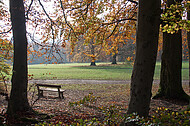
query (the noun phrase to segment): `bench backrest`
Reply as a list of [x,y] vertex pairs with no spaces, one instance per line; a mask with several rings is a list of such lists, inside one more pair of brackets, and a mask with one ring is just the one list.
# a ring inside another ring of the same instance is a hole
[[61,85],[55,85],[43,84],[36,84],[36,86],[48,87],[55,88],[61,88]]

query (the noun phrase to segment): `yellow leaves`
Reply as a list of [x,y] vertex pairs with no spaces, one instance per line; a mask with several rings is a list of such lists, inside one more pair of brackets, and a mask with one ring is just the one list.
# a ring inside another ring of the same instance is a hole
[[91,62],[95,62],[97,60],[96,57],[98,57],[93,54],[91,54],[83,53],[86,55],[90,57],[91,57]]
[[4,63],[7,61],[2,59],[1,58],[0,65],[0,71],[1,75],[0,73],[0,79],[2,79],[4,75],[4,74],[9,75],[10,73],[11,67],[10,69],[10,64]]
[[186,18],[186,15],[184,15],[184,12],[186,12],[190,9],[188,4],[190,3],[186,2],[188,1],[180,3],[176,2],[177,3],[170,5],[172,6],[168,7],[165,9],[163,14],[162,14],[161,18],[166,25],[164,26],[163,27],[163,32],[167,32],[168,33],[173,34],[177,32],[178,32],[179,29],[184,29],[188,30],[190,29],[189,26],[190,22],[188,20],[184,20],[182,17]]
[[13,48],[12,50],[13,47],[11,42],[5,39],[6,40],[0,39],[0,52],[1,62],[6,62],[6,61],[11,59],[12,57],[12,56]]
[[[60,44],[61,48],[66,48],[66,42],[70,44],[71,55],[76,50],[75,47],[80,40],[80,36],[82,38],[83,46],[86,53],[90,54],[90,48],[89,46],[93,45],[97,46],[95,52],[96,58],[92,55],[88,55],[92,58],[93,62],[99,55],[102,48],[107,52],[111,53],[112,52],[118,54],[118,47],[121,47],[129,40],[133,38],[131,36],[135,34],[135,21],[122,21],[117,23],[118,20],[126,19],[127,18],[133,16],[136,11],[135,6],[129,5],[123,6],[124,2],[112,0],[96,1],[90,0],[78,1],[66,0],[62,0],[64,4],[63,4],[65,11],[65,17],[63,14],[63,10],[59,10],[61,5],[56,4],[55,11],[52,15],[50,15],[55,24],[54,23],[51,29],[50,21],[46,19],[40,22],[38,19],[34,19],[31,24],[38,24],[39,21],[42,27],[36,29],[39,30],[43,27],[44,32],[42,32],[43,37],[41,39],[43,46],[47,46],[51,42],[53,37],[57,40],[57,39],[61,38],[62,43]],[[36,54],[38,57],[44,55],[37,52],[28,51],[29,54]],[[72,20],[68,20],[70,16]],[[67,21],[63,19],[66,17]],[[54,35],[51,33],[54,32]],[[46,52],[46,53],[49,51],[45,51]],[[53,27],[53,32],[52,30]]]

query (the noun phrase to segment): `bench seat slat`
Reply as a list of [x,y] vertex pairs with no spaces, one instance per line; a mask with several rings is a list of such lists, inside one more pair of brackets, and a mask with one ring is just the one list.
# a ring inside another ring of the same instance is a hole
[[46,87],[59,88],[61,88],[61,85],[54,85],[42,84],[36,84],[37,86]]
[[[58,91],[58,89],[52,88],[46,88],[40,87],[39,90],[47,91],[51,91],[56,92]],[[66,90],[60,89],[60,92],[64,92]]]

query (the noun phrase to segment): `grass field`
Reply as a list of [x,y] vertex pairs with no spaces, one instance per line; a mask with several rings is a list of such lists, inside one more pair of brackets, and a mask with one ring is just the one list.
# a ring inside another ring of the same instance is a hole
[[[29,65],[29,74],[31,75],[33,74],[34,79],[86,79],[105,80],[130,80],[132,71],[132,66],[121,63],[117,65],[110,65],[110,63],[97,63],[97,66],[89,66],[89,63],[72,63],[68,64],[45,64]],[[183,61],[182,78],[187,81],[189,73],[189,67],[188,62]],[[159,79],[160,73],[161,63],[159,62],[157,62],[156,66],[154,79]]]

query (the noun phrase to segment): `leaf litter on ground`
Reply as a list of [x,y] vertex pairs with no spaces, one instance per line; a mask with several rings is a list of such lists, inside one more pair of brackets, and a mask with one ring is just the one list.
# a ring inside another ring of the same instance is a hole
[[[107,107],[108,107],[112,105],[116,106],[120,111],[124,115],[127,111],[129,101],[130,93],[130,89],[129,84],[96,84],[98,85],[90,84],[77,84],[69,85],[71,84],[66,84],[62,86],[66,90],[64,94],[65,99],[59,99],[56,93],[49,92],[45,92],[44,97],[36,101],[32,106],[32,108],[36,111],[40,113],[44,113],[50,115],[51,118],[47,119],[47,122],[50,122],[54,124],[58,124],[58,123],[62,122],[63,125],[70,124],[71,124],[77,120],[75,119],[91,119],[95,117],[100,119],[101,121],[105,115],[96,108]],[[174,103],[167,101],[151,99],[150,110],[150,114],[151,114],[159,107],[163,107],[168,108],[175,111],[181,111],[186,109],[188,105],[186,104],[180,104]],[[88,106],[80,105],[74,107],[70,106],[70,103],[77,102],[78,102],[85,97],[89,95],[89,93],[91,93],[96,97],[98,97],[97,101],[93,103]],[[7,105],[8,104],[4,97],[0,95],[0,111],[1,115],[5,114]],[[33,103],[38,97],[37,96],[37,92],[32,92],[37,90],[32,90],[28,92],[29,103]],[[158,84],[154,84],[152,90],[154,96],[159,88]],[[188,93],[188,85],[184,84],[184,89],[190,96],[190,93]]]

